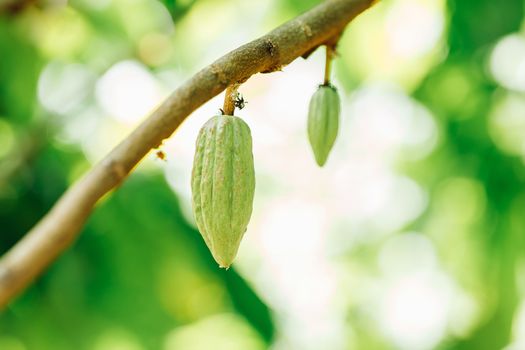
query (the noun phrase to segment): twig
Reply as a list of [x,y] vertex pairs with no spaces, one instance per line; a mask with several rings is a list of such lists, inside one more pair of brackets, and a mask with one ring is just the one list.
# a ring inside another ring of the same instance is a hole
[[325,44],[325,63],[324,80],[323,85],[330,85],[331,77],[332,65],[334,57],[337,56],[336,48],[339,40],[343,32],[341,32],[329,39]]
[[323,44],[342,31],[349,21],[372,5],[373,0],[327,0],[304,14],[287,22],[264,36],[240,47],[227,54],[199,72],[174,91],[159,108],[85,175],[68,189],[49,212],[13,247],[0,259],[0,308],[4,307],[7,303],[25,288],[53,261],[68,247],[77,236],[98,200],[110,191],[120,185],[129,173],[150,150],[159,146],[163,140],[169,137],[189,114],[232,84],[243,82],[257,72],[270,72],[278,70],[295,59]]

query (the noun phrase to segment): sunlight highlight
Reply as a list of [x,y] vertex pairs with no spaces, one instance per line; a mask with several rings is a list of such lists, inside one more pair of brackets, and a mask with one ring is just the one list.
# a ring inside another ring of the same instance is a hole
[[511,34],[499,40],[494,49],[490,58],[490,69],[496,81],[503,86],[507,88],[519,91],[525,91],[525,38],[519,34]]
[[132,125],[145,117],[161,100],[163,95],[157,82],[144,65],[134,61],[121,61],[112,66],[98,81],[95,92],[97,101],[108,115],[123,123]]

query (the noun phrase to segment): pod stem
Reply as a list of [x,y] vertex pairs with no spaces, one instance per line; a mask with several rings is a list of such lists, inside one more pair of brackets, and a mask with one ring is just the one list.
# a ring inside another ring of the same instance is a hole
[[232,84],[226,89],[223,107],[223,111],[224,115],[234,115],[235,106],[235,102],[238,94],[237,89],[238,91],[239,84]]
[[324,81],[323,85],[327,86],[330,85],[331,76],[332,60],[335,54],[334,46],[330,45],[325,45],[326,51],[325,68],[324,77]]

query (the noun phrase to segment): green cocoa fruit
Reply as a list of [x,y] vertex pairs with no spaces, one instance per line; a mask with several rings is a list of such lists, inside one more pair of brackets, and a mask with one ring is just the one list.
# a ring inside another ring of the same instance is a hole
[[309,108],[307,128],[309,140],[317,163],[320,167],[324,165],[332,148],[338,133],[340,109],[340,100],[336,88],[330,85],[321,85],[311,98]]
[[236,116],[224,115],[217,115],[206,122],[200,131],[197,140],[191,181],[193,210],[198,228],[204,240],[220,267],[229,268],[236,255],[240,242],[246,230],[252,211],[253,200],[255,187],[255,177],[252,150],[252,141],[250,129],[244,121]]

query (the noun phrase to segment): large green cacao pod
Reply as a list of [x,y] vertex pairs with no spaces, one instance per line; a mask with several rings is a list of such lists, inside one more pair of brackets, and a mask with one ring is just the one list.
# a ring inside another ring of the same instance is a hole
[[246,230],[251,215],[255,186],[255,177],[252,150],[252,142],[250,129],[244,121],[236,116],[218,115],[206,122],[200,131],[197,140],[191,181],[193,210],[198,228],[204,240],[220,267],[228,268],[234,260],[241,240]]
[[337,90],[332,85],[321,85],[311,98],[309,108],[307,128],[309,140],[317,163],[320,167],[324,165],[332,148],[338,133],[340,109],[340,100]]

